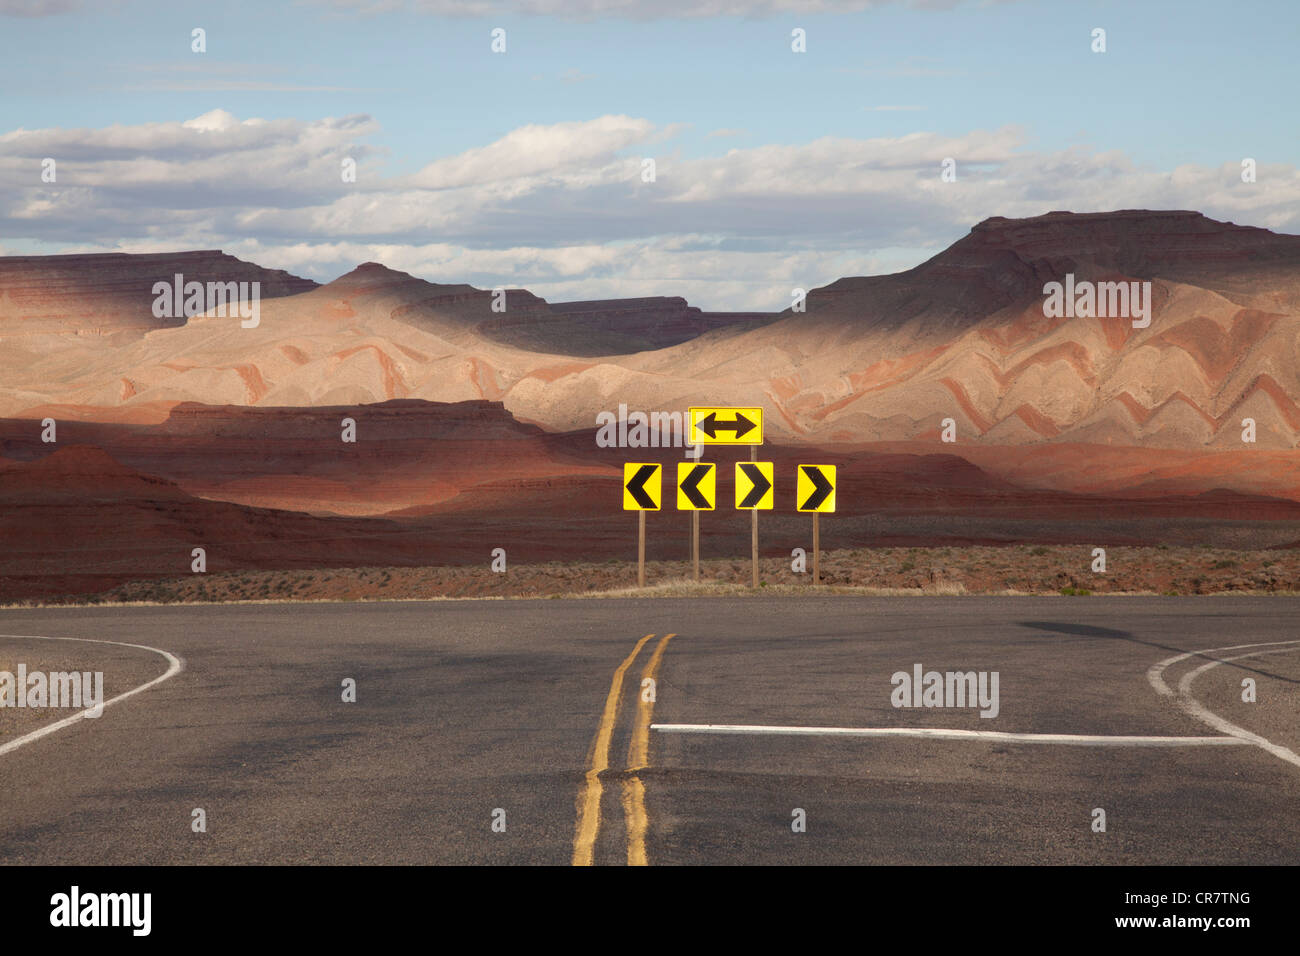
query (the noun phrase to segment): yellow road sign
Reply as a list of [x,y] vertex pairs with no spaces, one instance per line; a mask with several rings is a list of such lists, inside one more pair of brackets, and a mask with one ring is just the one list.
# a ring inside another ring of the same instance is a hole
[[796,499],[798,511],[827,513],[836,511],[836,466],[824,465],[799,465],[797,469],[797,492]]
[[658,463],[625,463],[623,505],[623,510],[660,510],[662,494],[662,465]]
[[759,445],[763,444],[763,409],[759,407],[690,407],[688,411],[688,444],[696,445],[709,444],[728,444]]
[[735,508],[743,510],[772,509],[774,500],[774,466],[772,462],[737,462],[735,466]]
[[679,462],[677,468],[677,509],[682,510],[714,510],[716,502],[716,468],[715,464],[685,462]]

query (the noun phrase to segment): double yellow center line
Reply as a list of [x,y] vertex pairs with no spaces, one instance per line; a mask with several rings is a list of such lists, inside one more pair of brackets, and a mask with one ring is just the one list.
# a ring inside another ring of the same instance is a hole
[[[656,635],[648,634],[640,640],[615,671],[597,732],[591,748],[590,766],[585,775],[583,789],[578,802],[578,816],[572,861],[575,866],[592,866],[596,839],[599,833],[603,787],[600,774],[609,769],[609,750],[622,699],[625,675],[643,648]],[[638,704],[633,732],[627,755],[628,770],[631,774],[624,782],[622,802],[627,830],[627,861],[629,865],[646,865],[645,837],[647,825],[643,785],[635,773],[648,767],[649,730],[654,706],[653,696],[647,701],[645,691],[638,692]],[[668,643],[676,634],[669,633],[661,639],[642,672],[642,688],[647,679],[653,681]]]

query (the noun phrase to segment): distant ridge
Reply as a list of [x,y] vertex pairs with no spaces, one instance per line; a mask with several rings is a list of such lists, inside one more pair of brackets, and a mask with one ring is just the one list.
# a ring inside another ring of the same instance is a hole
[[[138,407],[152,419],[178,401],[214,405],[351,406],[407,399],[499,402],[518,419],[555,432],[591,428],[599,412],[681,410],[692,404],[763,405],[773,440],[807,443],[938,442],[949,433],[958,447],[1073,443],[1118,448],[1293,452],[1300,441],[1300,237],[1212,220],[1196,211],[1126,210],[1101,213],[1053,212],[1021,220],[994,216],[918,267],[892,275],[841,278],[809,293],[806,312],[707,313],[672,295],[551,303],[523,288],[495,290],[429,282],[371,261],[322,286],[212,253],[90,258],[84,270],[69,269],[75,259],[26,257],[3,268],[26,270],[27,296],[42,288],[91,301],[89,318],[69,310],[72,336],[0,336],[0,415],[19,416],[54,407],[79,420],[93,420],[96,408]],[[226,318],[202,317],[179,327],[154,328],[146,304],[113,298],[120,276],[166,275],[179,264],[277,280],[285,294],[262,303],[261,327],[249,330]],[[1150,324],[1135,326],[1129,315],[1065,315],[1044,310],[1044,286],[1072,275],[1081,282],[1150,283]],[[0,280],[0,314],[12,314],[15,287]],[[1197,475],[1198,487],[1214,487],[1211,476]]]
[[213,249],[181,252],[137,254],[111,253],[0,257],[0,334],[70,333],[102,335],[133,331],[137,332],[185,325],[185,318],[156,318],[152,311],[154,282],[172,283],[176,274],[183,274],[185,282],[259,282],[262,299],[295,295],[315,289],[318,284],[281,270],[267,269]]

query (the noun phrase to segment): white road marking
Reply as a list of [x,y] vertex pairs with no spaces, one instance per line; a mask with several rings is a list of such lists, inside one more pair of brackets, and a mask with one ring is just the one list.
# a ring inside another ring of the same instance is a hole
[[[1299,767],[1300,755],[1259,735],[1244,729],[1211,712],[1191,696],[1192,683],[1204,672],[1223,663],[1251,657],[1300,651],[1300,640],[1273,642],[1261,642],[1200,650],[1170,657],[1151,666],[1146,674],[1149,682],[1161,696],[1173,697],[1186,713],[1221,732],[1224,736],[1197,737],[1181,736],[1093,735],[1024,733],[926,728],[870,728],[716,724],[652,724],[650,729],[664,733],[804,736],[888,737],[997,741],[1021,743],[1140,747],[1252,745]],[[1163,674],[1170,666],[1195,657],[1248,648],[1262,648],[1230,657],[1211,660],[1183,676],[1175,692],[1163,679]]]
[[1185,653],[1168,658],[1153,665],[1148,669],[1147,676],[1149,682],[1157,692],[1163,696],[1174,697],[1176,693],[1163,681],[1163,673],[1169,666],[1194,657],[1253,647],[1277,647],[1283,645],[1289,645],[1300,644],[1300,641],[1290,640],[1275,642],[1262,642],[1207,649]]
[[[1160,662],[1148,670],[1148,679],[1157,692],[1167,696],[1173,696],[1183,711],[1207,725],[1257,746],[1276,757],[1300,767],[1300,755],[1259,735],[1238,726],[1207,709],[1191,695],[1191,686],[1195,679],[1206,671],[1223,663],[1251,657],[1300,651],[1300,640],[1287,641],[1237,645],[1229,647],[1215,648],[1175,656]],[[1211,660],[1184,675],[1178,684],[1177,691],[1171,690],[1163,679],[1163,672],[1171,665],[1194,657],[1253,647],[1273,649],[1256,650],[1226,658]]]
[[1255,742],[1242,738],[1238,735],[1201,737],[1173,736],[1049,734],[926,728],[863,728],[716,724],[652,724],[650,729],[667,733],[735,734],[806,736],[903,737],[955,740],[976,740],[1042,744],[1157,747],[1168,746],[1210,746],[1241,745]]
[[[86,643],[112,645],[145,650],[161,655],[169,662],[169,668],[165,673],[135,688],[103,702],[104,709],[142,692],[171,678],[183,668],[183,660],[163,650],[143,645],[112,641],[66,637],[56,637],[33,635],[0,634],[0,638],[77,641]],[[68,717],[19,737],[0,746],[0,756],[87,718],[94,708],[87,708]]]

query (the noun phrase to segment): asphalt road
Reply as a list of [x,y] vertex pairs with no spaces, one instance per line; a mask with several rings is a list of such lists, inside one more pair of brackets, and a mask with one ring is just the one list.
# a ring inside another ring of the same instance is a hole
[[[50,643],[14,634],[145,644],[183,660],[180,672],[86,719],[2,752],[31,726],[0,734],[0,862],[13,864],[348,863],[917,863],[1300,864],[1300,601],[1277,598],[757,598],[738,600],[562,600],[78,609],[0,612],[0,660],[50,660]],[[927,670],[998,673],[997,716],[981,717],[977,707],[894,707],[891,676]],[[150,650],[65,643],[57,658],[104,668],[109,698],[167,673],[170,663]],[[818,734],[684,732],[677,724],[839,728]],[[356,703],[342,701],[344,679],[356,680]],[[1245,679],[1255,681],[1256,702],[1242,702]],[[194,809],[206,814],[206,832],[193,832]],[[862,727],[888,734],[847,736]],[[924,729],[957,734],[898,735]]]

